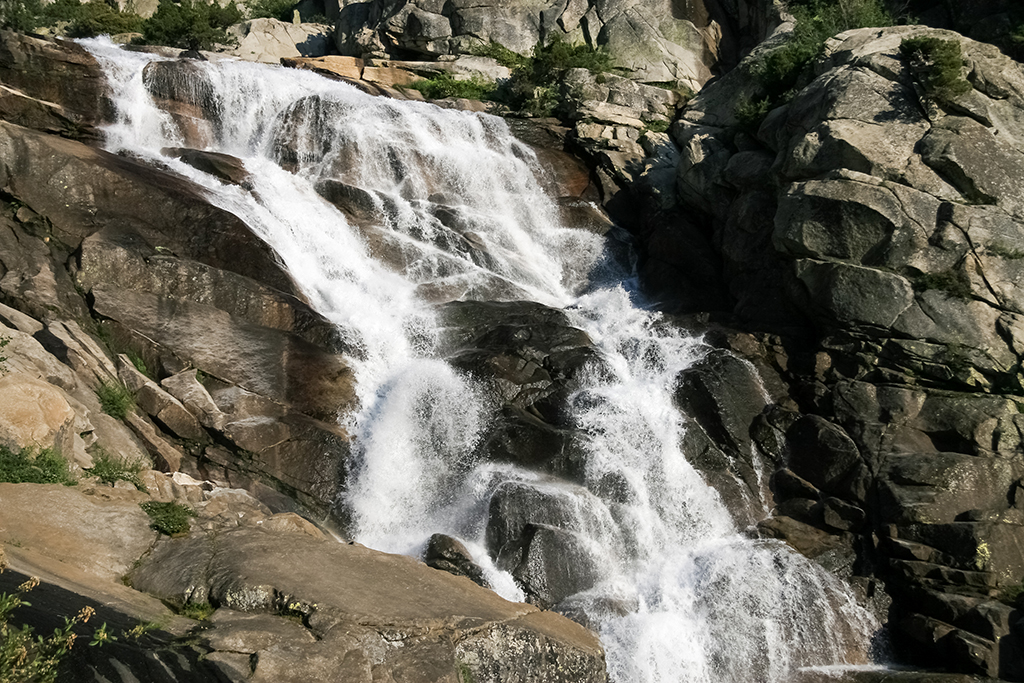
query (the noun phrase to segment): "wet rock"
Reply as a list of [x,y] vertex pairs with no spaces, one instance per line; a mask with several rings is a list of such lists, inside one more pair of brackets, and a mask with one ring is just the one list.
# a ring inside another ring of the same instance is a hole
[[61,129],[68,134],[86,131],[108,117],[111,111],[107,96],[104,76],[94,57],[82,47],[71,41],[49,40],[5,30],[0,33],[0,81],[6,86],[17,89],[33,100],[56,104],[63,112],[71,113],[68,119],[72,125]]
[[423,558],[427,566],[447,572],[457,576],[465,576],[477,584],[485,588],[490,588],[481,568],[474,560],[470,552],[458,539],[442,534],[433,534],[429,540]]
[[530,302],[453,302],[441,308],[447,327],[443,344],[445,354],[453,365],[491,384],[500,401],[525,410],[546,422],[557,426],[563,419],[563,401],[576,386],[579,373],[599,362],[597,354],[585,332],[572,327],[563,312]]

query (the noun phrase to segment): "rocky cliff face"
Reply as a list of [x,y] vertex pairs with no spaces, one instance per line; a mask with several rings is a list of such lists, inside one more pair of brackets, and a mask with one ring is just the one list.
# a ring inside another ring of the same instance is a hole
[[[774,512],[757,527],[849,575],[880,578],[893,601],[889,619],[897,654],[927,665],[1019,681],[1023,675],[1016,595],[1024,570],[1024,533],[1019,512],[1022,469],[1022,401],[1024,230],[1020,205],[1024,157],[1024,68],[995,49],[950,32],[906,27],[850,31],[829,41],[825,54],[787,102],[750,127],[736,119],[737,102],[763,95],[747,68],[758,56],[701,92],[670,132],[680,152],[675,179],[676,196],[687,217],[641,234],[648,250],[649,291],[678,310],[700,310],[687,299],[685,280],[665,277],[665,268],[689,269],[693,236],[713,247],[730,300],[718,303],[730,321],[758,334],[715,333],[721,343],[758,364],[771,387],[781,377],[784,393],[755,416],[741,410],[757,404],[728,392],[742,386],[725,367],[708,366],[700,385],[682,385],[684,403],[720,451],[749,437],[773,468]],[[963,54],[963,95],[939,101],[924,87],[928,75],[899,50],[902,40],[923,36],[954,43]],[[730,404],[736,421],[722,424],[722,409],[708,410],[706,394]],[[866,591],[881,591],[881,584],[867,582]]]
[[627,70],[635,80],[650,82],[678,82],[696,90],[714,73],[735,64],[742,52],[773,29],[780,21],[779,12],[772,4],[740,0],[669,2],[665,0],[606,2],[568,0],[561,2],[472,3],[398,2],[391,0],[328,3],[328,16],[337,13],[336,44],[342,55],[362,56],[368,54],[434,58],[470,52],[474,48],[493,42],[525,55],[537,44],[559,39],[608,49],[617,67]]

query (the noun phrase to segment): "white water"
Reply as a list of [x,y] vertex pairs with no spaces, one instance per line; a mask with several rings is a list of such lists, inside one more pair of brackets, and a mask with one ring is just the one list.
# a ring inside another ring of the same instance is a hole
[[[275,249],[313,306],[339,326],[352,349],[361,407],[346,425],[356,437],[356,460],[344,500],[360,542],[386,551],[417,553],[432,533],[448,533],[464,539],[497,591],[511,599],[523,599],[520,588],[486,556],[483,538],[489,501],[497,488],[515,481],[560,504],[558,526],[575,534],[598,574],[595,586],[566,600],[562,608],[585,616],[602,637],[613,681],[720,683],[785,680],[796,667],[863,663],[874,624],[838,580],[779,544],[741,537],[715,491],[707,486],[678,449],[684,426],[670,399],[675,376],[707,351],[700,341],[678,332],[635,304],[629,282],[591,282],[603,259],[600,237],[559,226],[557,210],[535,179],[536,161],[497,118],[372,97],[310,73],[229,61],[199,65],[212,83],[223,124],[205,133],[208,149],[240,157],[253,178],[251,191],[222,183],[160,152],[187,142],[173,119],[156,107],[142,83],[142,69],[154,57],[122,52],[104,41],[87,41],[113,85],[119,121],[107,130],[107,148],[158,161],[208,189],[211,201],[237,214]],[[475,458],[479,442],[496,409],[478,386],[434,356],[438,324],[427,298],[528,299],[563,309],[600,349],[608,365],[570,399],[572,420],[586,436],[586,476],[582,486]],[[313,185],[326,177],[371,191],[380,225],[355,225],[317,194]],[[430,201],[454,207],[469,225],[462,235],[484,250],[470,248],[429,213]],[[279,166],[283,148],[295,173]]]

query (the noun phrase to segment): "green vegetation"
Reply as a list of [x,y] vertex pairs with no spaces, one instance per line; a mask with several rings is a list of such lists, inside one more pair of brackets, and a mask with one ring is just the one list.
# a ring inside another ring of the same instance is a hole
[[477,56],[493,58],[501,65],[513,70],[528,68],[530,65],[530,58],[519,54],[496,42],[491,42],[485,45],[482,45],[471,48],[470,54]]
[[1008,247],[1001,244],[996,243],[988,246],[987,251],[992,254],[1010,260],[1017,260],[1024,259],[1024,251]]
[[0,0],[0,28],[21,32],[28,32],[33,31],[41,25],[42,6],[40,0]]
[[195,516],[195,511],[190,508],[175,502],[158,502],[151,501],[140,503],[140,507],[151,517],[151,527],[161,533],[171,536],[187,533],[190,527],[190,518]]
[[102,34],[115,34],[141,31],[143,19],[132,12],[123,12],[113,5],[101,1],[84,3],[79,0],[58,0],[44,7],[39,0],[0,0],[0,26],[23,32],[46,26],[58,27],[62,33],[71,37],[90,37]]
[[276,19],[287,22],[292,22],[295,3],[293,0],[253,0],[249,5],[249,18],[253,19],[258,18],[267,18]]
[[178,611],[182,616],[199,621],[207,621],[216,609],[207,602],[201,603],[187,603]]
[[179,3],[175,3],[170,0],[161,0],[156,13],[144,22],[143,29],[144,40],[149,43],[194,50],[203,50],[210,49],[216,44],[231,44],[235,40],[224,31],[229,26],[242,20],[242,14],[233,1],[222,8],[216,2],[206,3],[201,0],[183,0]]
[[756,132],[761,123],[771,108],[771,101],[766,97],[759,100],[755,100],[745,99],[738,103],[734,112],[736,118],[741,129],[746,131],[752,134]]
[[429,99],[439,99],[451,97],[481,100],[491,99],[497,86],[493,81],[489,81],[478,76],[463,80],[459,80],[449,73],[443,72],[433,78],[415,83],[412,87],[421,92]]
[[471,50],[471,54],[492,58],[512,71],[511,77],[499,85],[483,79],[458,80],[446,73],[413,86],[429,98],[460,97],[501,102],[513,109],[539,116],[550,116],[558,103],[557,85],[566,71],[573,68],[584,68],[599,74],[612,70],[610,55],[602,49],[595,49],[585,45],[568,43],[556,37],[549,45],[536,45],[529,56],[519,54],[497,43],[482,45]]
[[667,131],[672,123],[666,120],[655,120],[647,123],[645,128],[647,132],[659,133],[663,133]]
[[922,274],[913,279],[914,290],[921,291],[932,289],[942,290],[954,297],[966,299],[971,297],[972,293],[970,281],[966,273],[960,271],[949,270],[937,273],[928,273]]
[[[0,683],[52,683],[56,681],[61,660],[71,649],[77,637],[72,631],[77,624],[87,622],[94,613],[93,607],[84,607],[74,618],[65,617],[65,625],[56,629],[50,637],[36,636],[32,627],[26,625],[16,626],[11,623],[13,613],[18,607],[31,605],[22,597],[39,584],[39,579],[33,577],[21,584],[14,593],[0,593]],[[100,645],[112,639],[106,631],[106,623],[93,633],[92,645]],[[0,554],[0,574],[6,568]]]
[[104,483],[113,484],[117,481],[125,481],[130,483],[143,493],[147,490],[139,475],[145,467],[145,463],[139,460],[128,462],[122,461],[112,456],[103,449],[97,449],[93,462],[93,466],[86,470],[91,476],[97,477]]
[[0,445],[0,482],[11,483],[58,483],[72,486],[75,482],[71,475],[67,460],[51,448],[38,451],[30,449],[13,450]]
[[149,370],[143,358],[138,354],[132,351],[127,351],[126,354],[133,365],[137,370],[148,378],[153,379],[153,376]]
[[130,391],[120,382],[115,380],[102,382],[96,392],[101,404],[102,411],[118,419],[124,419],[135,407],[134,399]]
[[8,369],[6,365],[8,358],[7,356],[3,355],[3,350],[10,342],[12,338],[5,336],[0,336],[0,375],[5,374]]
[[821,54],[827,39],[841,32],[857,28],[891,26],[895,20],[881,0],[790,0],[788,8],[795,18],[794,30],[788,41],[764,56],[753,68],[753,75],[765,91],[765,98],[755,102],[747,101],[738,106],[746,106],[744,128],[757,127],[764,114],[756,121],[750,118],[761,110],[765,113],[790,97],[791,91],[808,65]]
[[945,40],[933,37],[906,38],[901,42],[900,49],[915,71],[915,75],[928,96],[941,103],[952,101],[969,91],[971,87],[962,74],[963,60],[959,43],[954,40]]

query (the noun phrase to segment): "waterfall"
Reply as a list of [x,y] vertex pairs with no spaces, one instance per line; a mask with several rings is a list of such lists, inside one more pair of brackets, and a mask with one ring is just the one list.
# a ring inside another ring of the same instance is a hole
[[[111,84],[118,119],[106,129],[106,148],[157,162],[205,188],[211,202],[236,214],[274,248],[313,307],[337,325],[351,350],[360,407],[343,425],[355,436],[354,461],[342,504],[351,516],[356,540],[383,551],[418,554],[432,533],[445,533],[463,539],[494,589],[511,600],[523,599],[522,589],[487,553],[483,535],[490,502],[497,492],[523,493],[559,512],[551,524],[570,534],[591,576],[587,587],[558,604],[559,609],[585,621],[600,634],[613,681],[729,683],[787,680],[798,667],[865,663],[870,636],[879,626],[837,578],[775,541],[751,540],[740,533],[717,494],[687,461],[679,446],[685,425],[670,397],[677,374],[701,358],[708,347],[644,309],[631,276],[608,258],[602,237],[561,225],[556,205],[542,190],[535,156],[495,117],[379,98],[308,72],[224,60],[187,66],[199,79],[174,85],[187,92],[192,110],[175,112],[154,100],[144,82],[143,69],[163,58],[120,50],[103,39],[83,41],[101,63]],[[593,341],[604,361],[568,399],[569,420],[583,437],[586,459],[582,480],[572,482],[475,457],[497,408],[482,387],[439,357],[440,323],[433,301],[454,299],[526,300],[561,309]],[[161,151],[188,144],[236,156],[252,177],[246,188],[225,184]],[[356,220],[323,199],[326,188],[349,193],[367,206],[367,220]],[[437,219],[438,204],[457,213],[464,227],[456,234]]]

